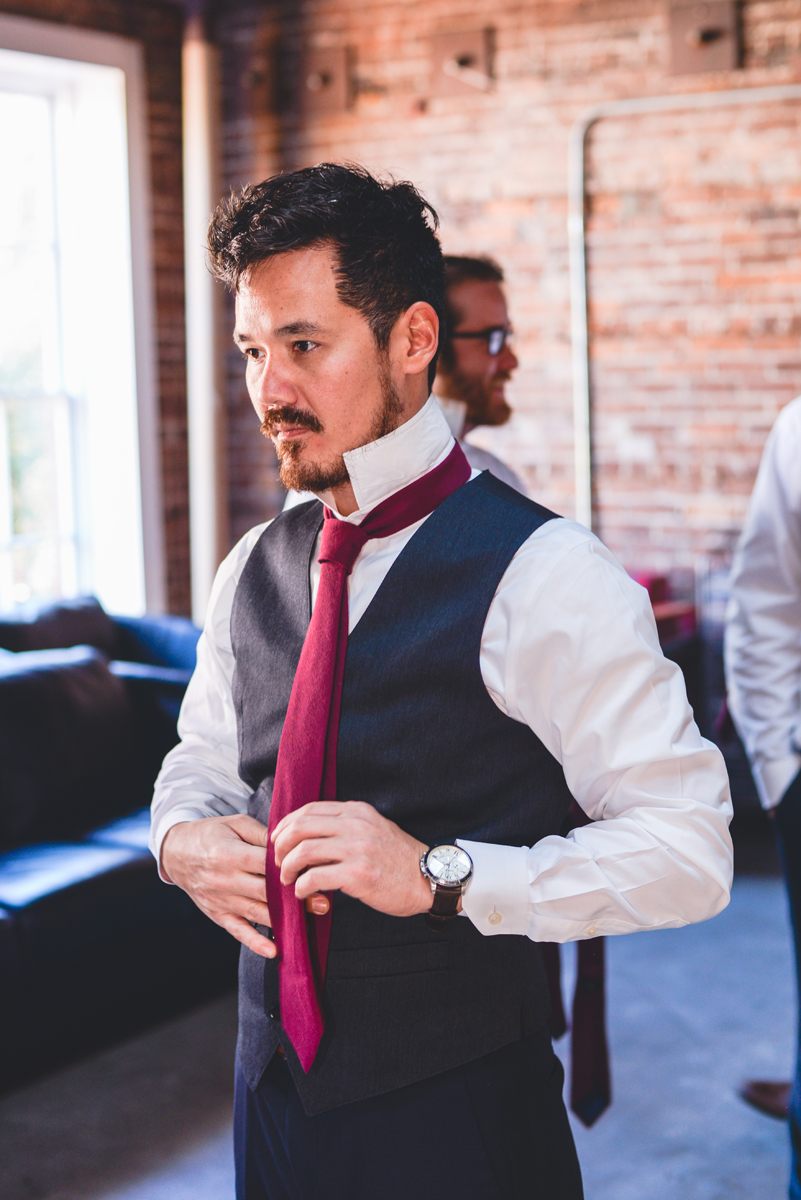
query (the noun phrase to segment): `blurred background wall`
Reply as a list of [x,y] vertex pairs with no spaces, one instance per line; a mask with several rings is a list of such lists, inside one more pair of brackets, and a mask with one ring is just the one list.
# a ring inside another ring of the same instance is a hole
[[[352,159],[415,181],[441,211],[443,245],[448,252],[489,252],[504,265],[521,366],[509,390],[516,413],[510,425],[484,437],[487,445],[521,471],[533,496],[569,516],[573,510],[573,453],[566,214],[568,134],[572,122],[592,104],[614,98],[760,86],[801,79],[801,4],[796,0],[747,0],[738,10],[740,48],[735,69],[677,73],[669,6],[660,0],[519,3],[512,0],[319,2],[228,6],[217,24],[224,78],[224,176],[228,186],[325,159]],[[658,115],[606,118],[588,137],[588,268],[598,531],[628,568],[691,571],[701,558],[725,565],[742,523],[764,438],[777,412],[801,387],[801,320],[795,300],[801,275],[801,103],[796,101]],[[246,403],[239,364],[231,354],[228,389],[232,537],[261,518],[272,475]],[[442,76],[442,35],[477,34],[489,28],[491,82],[487,90]],[[347,63],[349,94],[326,110],[303,86],[310,72],[337,69],[338,53]],[[715,5],[701,5],[714,25]]]
[[[801,81],[801,0],[746,0],[741,5],[691,4],[693,22],[714,26],[723,10],[735,9],[736,52],[722,70],[713,55],[687,68],[670,5],[664,0],[470,0],[281,0],[256,4],[231,0],[206,6],[208,35],[219,51],[221,155],[219,193],[269,174],[326,159],[350,160],[415,181],[440,210],[445,250],[495,255],[506,271],[521,366],[509,390],[516,415],[504,429],[475,435],[522,473],[533,496],[568,516],[574,509],[567,216],[568,136],[571,125],[590,105],[619,98],[759,87]],[[606,119],[593,126],[587,141],[588,278],[597,530],[627,567],[685,577],[712,566],[722,577],[742,522],[765,436],[779,408],[801,389],[801,324],[795,299],[801,272],[801,100]],[[164,0],[0,0],[0,11],[133,37],[144,45],[147,73],[168,604],[172,612],[190,612],[181,163],[181,42],[186,6]],[[240,356],[231,347],[225,354],[223,454],[228,482],[227,544],[278,509],[282,499],[271,450],[260,437],[245,393]],[[461,43],[474,55],[448,74]]]

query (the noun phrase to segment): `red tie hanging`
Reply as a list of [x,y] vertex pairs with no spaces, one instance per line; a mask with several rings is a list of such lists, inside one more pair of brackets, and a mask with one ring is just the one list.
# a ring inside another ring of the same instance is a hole
[[[458,443],[439,466],[375,507],[358,526],[338,519],[326,508],[319,557],[321,572],[317,597],[294,680],[279,748],[268,827],[270,834],[285,816],[311,801],[336,799],[336,748],[348,629],[347,578],[361,549],[369,539],[391,536],[425,517],[470,477],[471,469]],[[304,902],[295,899],[294,886],[282,886],[272,843],[268,840],[266,863],[266,890],[272,928],[279,953],[279,998],[282,1024],[306,1072],[311,1068],[324,1028],[319,992],[324,976],[331,922],[331,908],[327,915],[307,918]]]

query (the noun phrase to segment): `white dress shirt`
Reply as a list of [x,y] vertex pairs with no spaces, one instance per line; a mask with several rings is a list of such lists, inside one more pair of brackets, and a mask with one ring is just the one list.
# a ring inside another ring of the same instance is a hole
[[744,743],[762,804],[767,808],[775,807],[801,768],[801,396],[783,408],[767,440],[744,527],[732,568],[725,643],[727,686],[730,711]]
[[[727,776],[719,750],[702,738],[692,718],[680,670],[662,656],[648,597],[593,535],[573,522],[557,518],[543,525],[524,542],[505,571],[487,615],[480,650],[480,670],[489,695],[504,714],[528,725],[563,766],[569,789],[596,824],[572,831],[567,837],[548,836],[530,848],[461,841],[474,860],[474,875],[462,903],[466,914],[483,934],[524,933],[533,939],[561,942],[590,936],[678,926],[710,917],[726,906],[731,879],[730,802]],[[246,811],[250,790],[237,773],[237,738],[231,684],[234,665],[229,626],[234,589],[264,525],[247,533],[217,572],[195,670],[178,720],[181,742],[168,754],[156,785],[151,846],[157,858],[167,829],[178,822]],[[436,466],[450,452],[454,441],[440,409],[432,398],[414,418],[385,437],[345,455],[359,510],[344,519],[358,524],[374,505]],[[401,550],[423,522],[399,533],[366,543],[349,578],[349,628],[358,623]],[[311,573],[312,599],[316,597],[319,567],[315,560]]]
[[480,472],[486,470],[522,494],[527,495],[526,489],[516,472],[494,454],[467,441],[464,434],[467,412],[467,404],[462,401],[436,396],[435,398],[442,410],[451,432],[459,442],[471,467]]

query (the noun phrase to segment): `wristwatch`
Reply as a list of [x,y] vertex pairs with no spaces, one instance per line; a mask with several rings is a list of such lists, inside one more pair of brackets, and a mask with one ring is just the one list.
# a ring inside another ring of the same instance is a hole
[[431,929],[440,930],[445,923],[458,915],[458,902],[473,872],[473,863],[469,854],[460,847],[453,845],[438,845],[427,850],[420,859],[420,870],[429,883],[434,899],[432,907],[425,915],[427,924]]

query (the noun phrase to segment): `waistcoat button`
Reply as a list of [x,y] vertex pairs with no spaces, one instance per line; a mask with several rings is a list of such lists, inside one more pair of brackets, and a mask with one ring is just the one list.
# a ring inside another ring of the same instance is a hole
[[276,1021],[280,1021],[280,1007],[277,1003],[271,1006],[268,1014],[270,1019]]

